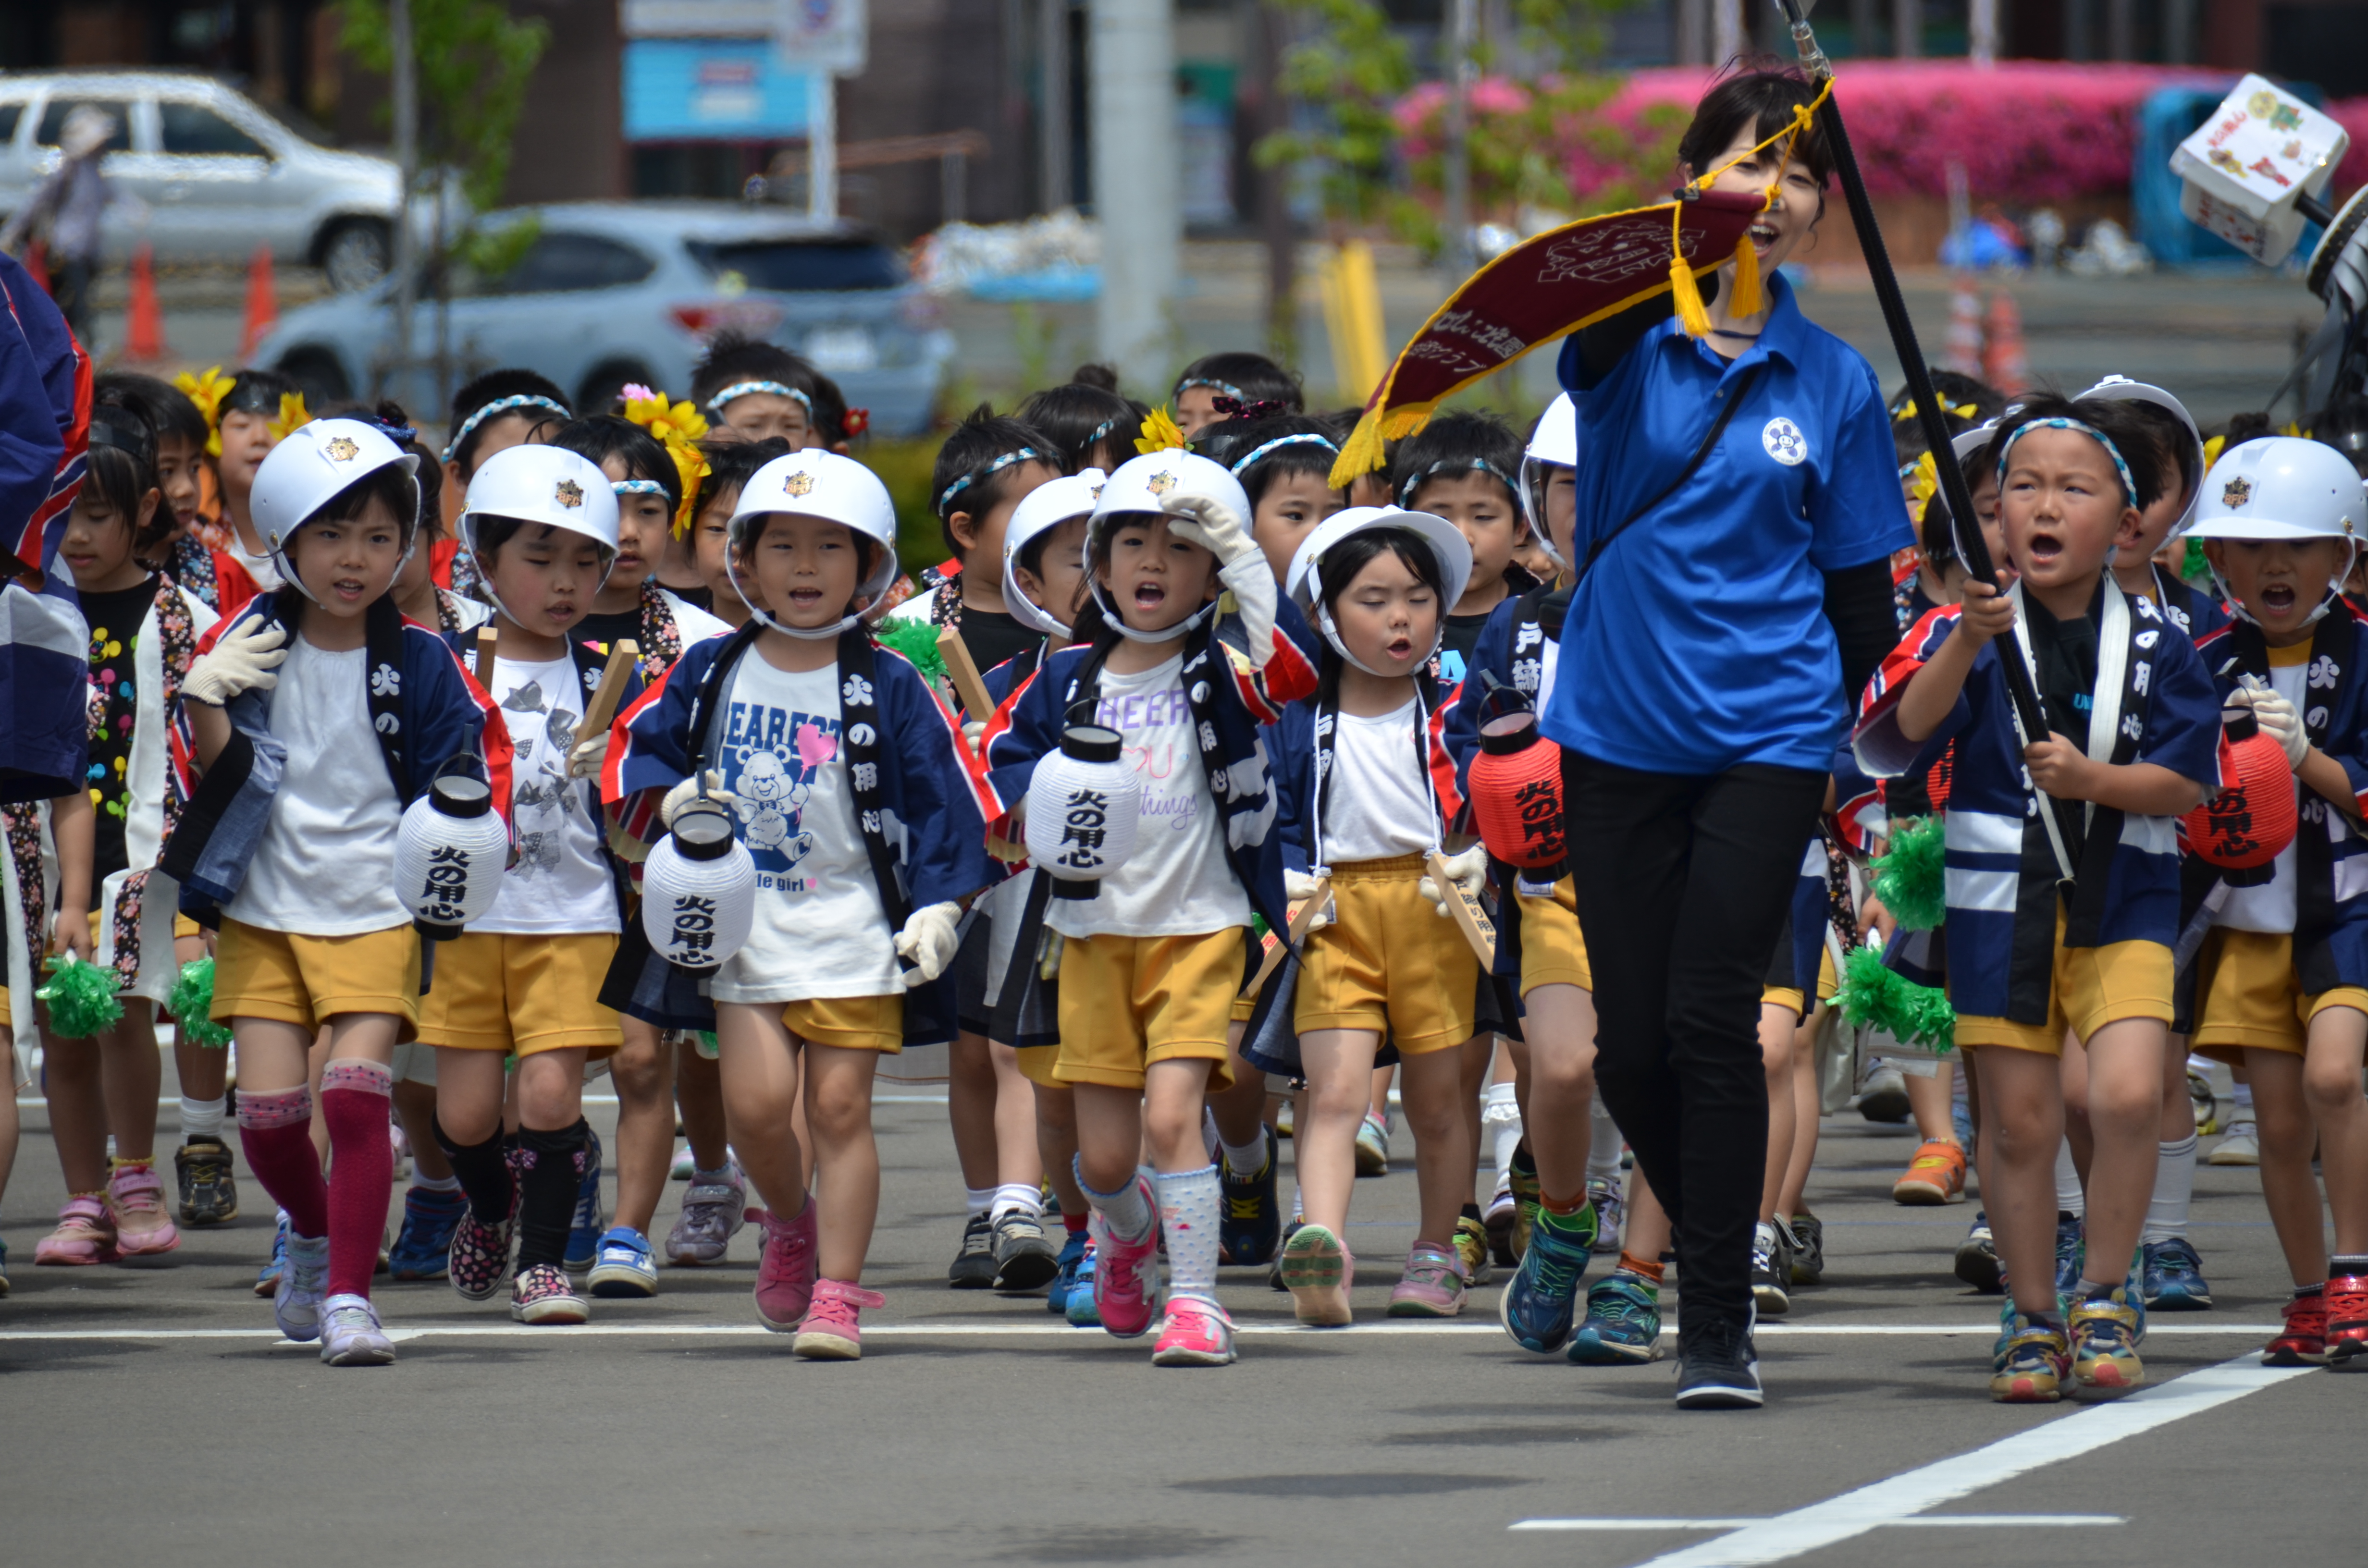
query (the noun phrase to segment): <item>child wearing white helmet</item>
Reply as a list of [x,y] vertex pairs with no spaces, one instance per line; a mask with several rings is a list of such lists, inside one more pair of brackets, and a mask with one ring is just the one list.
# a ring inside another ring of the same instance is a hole
[[[2271,863],[2267,881],[2224,888],[2194,966],[2193,1050],[2248,1068],[2257,1120],[2262,1190],[2294,1284],[2283,1328],[2264,1348],[2265,1364],[2292,1365],[2368,1357],[2368,1109],[2360,1081],[2368,1038],[2368,902],[2350,870],[2362,863],[2361,786],[2368,779],[2368,701],[2359,619],[2339,591],[2368,532],[2368,494],[2341,451],[2302,437],[2268,437],[2226,449],[2206,476],[2193,530],[2237,619],[2198,642],[2226,706],[2245,710],[2283,746],[2302,807],[2297,835]],[[2336,1255],[2330,1260],[2312,1165],[2317,1148]]]
[[[1471,1197],[1473,1161],[1458,1051],[1474,1033],[1480,966],[1425,866],[1462,807],[1440,734],[1442,687],[1430,671],[1447,614],[1471,574],[1471,547],[1445,518],[1395,508],[1349,508],[1317,526],[1300,545],[1286,586],[1325,640],[1316,695],[1289,707],[1275,728],[1288,898],[1303,904],[1328,880],[1331,893],[1306,937],[1293,985],[1270,978],[1258,1017],[1290,1005],[1289,1028],[1252,1028],[1254,1061],[1306,1080],[1305,1109],[1294,1131],[1304,1223],[1282,1244],[1280,1273],[1302,1324],[1348,1324],[1355,1261],[1345,1242],[1358,1132],[1369,1108],[1374,1061],[1385,1040],[1396,1047],[1405,1114],[1416,1135],[1421,1213],[1413,1247],[1389,1301],[1390,1316],[1444,1317],[1461,1312],[1469,1282],[1455,1246],[1460,1211]],[[1486,856],[1474,846],[1447,863],[1476,892]],[[1296,1032],[1296,1062],[1282,1042]]]
[[[1001,999],[1034,1020],[1057,1013],[1056,1080],[1073,1086],[1077,1114],[1079,1184],[1094,1210],[1094,1310],[1110,1332],[1133,1338],[1151,1328],[1157,1294],[1156,1253],[1164,1232],[1171,1269],[1167,1320],[1153,1359],[1159,1365],[1220,1365],[1234,1359],[1231,1324],[1212,1295],[1218,1257],[1220,1180],[1201,1140],[1207,1093],[1230,1084],[1237,1033],[1232,1000],[1250,978],[1260,950],[1250,931],[1254,911],[1275,931],[1285,927],[1281,850],[1260,727],[1314,687],[1314,669],[1293,642],[1276,634],[1276,582],[1248,529],[1247,496],[1223,466],[1186,451],[1164,449],[1135,457],[1109,477],[1087,528],[1087,596],[1073,626],[1081,644],[1053,654],[997,715],[985,738],[990,775],[1002,800],[1020,800],[1041,759],[1060,748],[1064,729],[1086,720],[1118,732],[1143,777],[1143,844],[1087,898],[1045,898],[1041,869],[1029,909],[1061,938],[1056,1001],[1030,968],[1026,996]],[[1156,1179],[1136,1174],[1147,1131]],[[1019,951],[1035,951],[1034,922],[1018,935]]]
[[[274,1319],[291,1339],[318,1340],[332,1365],[383,1365],[394,1357],[369,1298],[391,1178],[389,1106],[393,1050],[417,1031],[421,941],[393,877],[397,824],[404,809],[449,763],[482,767],[505,811],[512,744],[496,712],[437,633],[404,619],[389,590],[414,538],[419,505],[416,463],[376,422],[337,417],[306,423],[270,450],[254,478],[253,518],[285,587],[256,598],[207,636],[179,693],[194,742],[187,805],[160,868],[181,885],[183,912],[221,928],[211,1017],[234,1029],[241,1134],[251,1170],[288,1216],[287,1258],[275,1288]],[[328,1036],[319,1107],[328,1128],[333,1173],[324,1184],[312,1140],[307,1054],[323,1028]]]
[[[880,1054],[952,1038],[951,986],[938,983],[956,954],[962,903],[1003,875],[984,849],[987,816],[1001,814],[951,714],[910,664],[876,647],[866,619],[897,574],[894,510],[883,484],[859,461],[810,449],[769,460],[746,480],[730,524],[733,566],[751,619],[734,634],[693,645],[654,689],[617,720],[603,789],[628,833],[653,842],[702,792],[730,808],[757,875],[753,934],[709,982],[734,1150],[770,1209],[755,1300],[767,1327],[796,1335],[792,1351],[808,1358],[857,1358],[861,1351],[860,1309],[883,1303],[860,1283],[880,1192],[869,1108]],[[795,1120],[802,1085],[821,1194],[812,1200]],[[815,1202],[830,1208],[829,1228],[819,1227]]]
[[[419,1036],[437,1051],[435,1134],[469,1202],[450,1243],[449,1281],[464,1301],[484,1301],[498,1289],[517,1246],[510,1315],[524,1324],[581,1324],[589,1314],[565,1271],[572,1218],[586,1176],[598,1172],[598,1146],[580,1111],[586,1057],[612,1051],[621,1043],[617,1015],[597,999],[622,926],[618,869],[607,847],[596,778],[608,745],[607,732],[580,733],[605,661],[575,635],[617,555],[618,508],[605,472],[575,451],[532,443],[497,450],[476,469],[469,484],[459,532],[495,607],[496,647],[490,687],[515,747],[508,810],[519,853],[503,876],[493,910],[438,951],[434,983],[420,1006]],[[504,1108],[509,1060],[515,1059],[518,1125],[515,1160],[504,1142]]]
[[[2195,640],[2228,623],[2228,614],[2212,597],[2182,580],[2175,567],[2164,564],[2166,551],[2180,547],[2199,514],[2206,463],[2205,443],[2192,416],[2177,396],[2158,386],[2111,374],[2080,394],[2076,401],[2114,403],[2148,436],[2146,458],[2158,473],[2159,494],[2145,510],[2135,541],[2116,552],[2112,572],[2124,593],[2146,597],[2159,606],[2172,624]],[[2187,1101],[2182,1081],[2176,1098]],[[2135,450],[2130,460],[2142,460]]]

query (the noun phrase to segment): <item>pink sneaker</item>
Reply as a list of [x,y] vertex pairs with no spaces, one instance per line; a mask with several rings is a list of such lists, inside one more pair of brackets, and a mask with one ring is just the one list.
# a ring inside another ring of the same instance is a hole
[[761,1216],[764,1236],[754,1295],[760,1319],[768,1329],[780,1334],[798,1331],[816,1294],[817,1222],[811,1197],[796,1216],[785,1221],[767,1210]]
[[884,1297],[853,1283],[825,1278],[815,1281],[812,1288],[812,1304],[791,1346],[795,1355],[811,1358],[858,1360],[861,1355],[860,1310],[866,1307],[876,1309],[884,1307]]
[[1402,1278],[1393,1290],[1385,1314],[1392,1317],[1450,1317],[1460,1313],[1465,1302],[1467,1290],[1455,1252],[1432,1244],[1417,1243],[1411,1248]]
[[85,1266],[115,1261],[120,1255],[115,1222],[100,1194],[73,1196],[61,1209],[57,1227],[37,1244],[34,1259],[37,1266]]
[[1213,1367],[1232,1364],[1236,1358],[1231,1321],[1221,1305],[1200,1297],[1171,1297],[1162,1332],[1155,1349],[1154,1365],[1164,1367]]
[[181,1239],[165,1204],[163,1186],[150,1163],[118,1164],[111,1174],[106,1201],[116,1227],[119,1251],[124,1256],[156,1255],[176,1250]]
[[[1120,1338],[1139,1337],[1152,1327],[1158,1290],[1157,1256],[1160,1231],[1156,1221],[1147,1235],[1138,1242],[1126,1243],[1113,1234],[1099,1209],[1088,1221],[1097,1258],[1093,1297],[1103,1327]],[[1133,1179],[1143,1191],[1144,1203],[1155,1216],[1159,1210],[1146,1181],[1139,1174]]]

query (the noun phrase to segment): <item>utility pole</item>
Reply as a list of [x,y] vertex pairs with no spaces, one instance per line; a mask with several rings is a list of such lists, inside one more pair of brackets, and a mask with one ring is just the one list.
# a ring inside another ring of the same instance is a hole
[[[388,371],[404,378],[416,357],[412,333],[418,281],[412,209],[418,174],[418,103],[416,61],[409,0],[388,0],[388,18],[393,61],[392,80],[394,147],[400,172],[400,199],[393,245],[393,264],[397,280],[393,299],[393,345],[389,366],[380,372],[381,392]],[[416,401],[416,392],[405,380],[397,381],[405,402]]]
[[1075,201],[1071,179],[1070,37],[1070,0],[1036,0],[1039,27],[1040,93],[1040,203],[1045,211],[1058,210]]
[[1441,255],[1451,289],[1460,285],[1474,270],[1469,187],[1469,100],[1472,73],[1472,55],[1477,0],[1449,0],[1446,74],[1449,94],[1446,107],[1443,187],[1443,220],[1447,233]]
[[1998,0],[1970,0],[1968,16],[1969,25],[1969,58],[1975,66],[1995,66],[1998,50]]
[[809,215],[815,222],[835,224],[839,215],[835,89],[836,76],[830,69],[813,70],[807,77],[809,142]]
[[1094,203],[1100,228],[1102,281],[1097,317],[1099,355],[1136,388],[1161,393],[1168,368],[1169,305],[1175,297],[1180,267],[1181,227],[1175,107],[1177,92],[1170,0],[1092,0],[1089,83]]

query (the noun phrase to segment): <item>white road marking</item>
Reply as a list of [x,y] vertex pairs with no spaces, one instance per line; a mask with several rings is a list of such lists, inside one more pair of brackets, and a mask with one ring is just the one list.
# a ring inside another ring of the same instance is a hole
[[[502,1319],[387,1325],[396,1337],[511,1335],[534,1338],[556,1336],[765,1336],[770,1332],[753,1323],[597,1323],[576,1325],[519,1325]],[[1236,1336],[1365,1337],[1370,1336],[1504,1336],[1503,1328],[1493,1324],[1381,1321],[1332,1328],[1308,1327],[1292,1324],[1236,1324]],[[867,1322],[863,1333],[868,1336],[1007,1338],[1096,1335],[1102,1331],[1054,1322]],[[0,1330],[0,1342],[231,1338],[279,1340],[276,1328],[174,1329],[120,1327]],[[1794,1325],[1779,1331],[1763,1324],[1758,1334],[1802,1337],[1868,1335],[1891,1336],[1995,1335],[1995,1325],[1918,1324]],[[2236,1335],[2257,1337],[2277,1332],[2282,1324],[2149,1325],[2149,1337]]]
[[[1760,1522],[1748,1523],[1716,1539],[1650,1559],[1640,1568],[1751,1568],[1785,1561],[1882,1528],[1905,1523],[1942,1525],[1927,1512],[2032,1471],[2044,1469],[2248,1395],[2315,1369],[2262,1367],[2250,1355],[2190,1373],[2105,1404],[2083,1409],[1972,1451],[1896,1475],[1850,1493]],[[1549,1521],[1520,1521],[1510,1528],[1552,1528]]]
[[[1712,1530],[1741,1530],[1776,1523],[1772,1517],[1719,1518],[1656,1517],[1602,1518],[1543,1518],[1520,1521],[1508,1528],[1516,1530],[1610,1532],[1617,1531]],[[2016,1515],[1921,1516],[1882,1521],[1884,1527],[1929,1527],[1970,1528],[1997,1527],[2042,1528],[2117,1526],[2128,1523],[2126,1517],[2103,1515]]]

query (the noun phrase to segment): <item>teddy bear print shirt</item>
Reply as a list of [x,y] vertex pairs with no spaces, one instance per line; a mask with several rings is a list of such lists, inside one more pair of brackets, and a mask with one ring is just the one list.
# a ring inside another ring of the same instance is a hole
[[514,749],[512,771],[512,823],[518,855],[505,875],[494,911],[470,927],[474,932],[513,935],[548,935],[617,932],[620,928],[617,902],[600,845],[590,792],[584,782],[568,778],[567,767],[588,695],[575,662],[565,657],[544,664],[496,658],[492,693],[507,726]]
[[811,672],[782,672],[754,650],[737,665],[716,722],[714,760],[757,873],[755,918],[749,942],[719,969],[709,989],[715,1001],[753,1004],[902,994],[892,938],[857,821],[840,737],[839,667],[836,663]]

